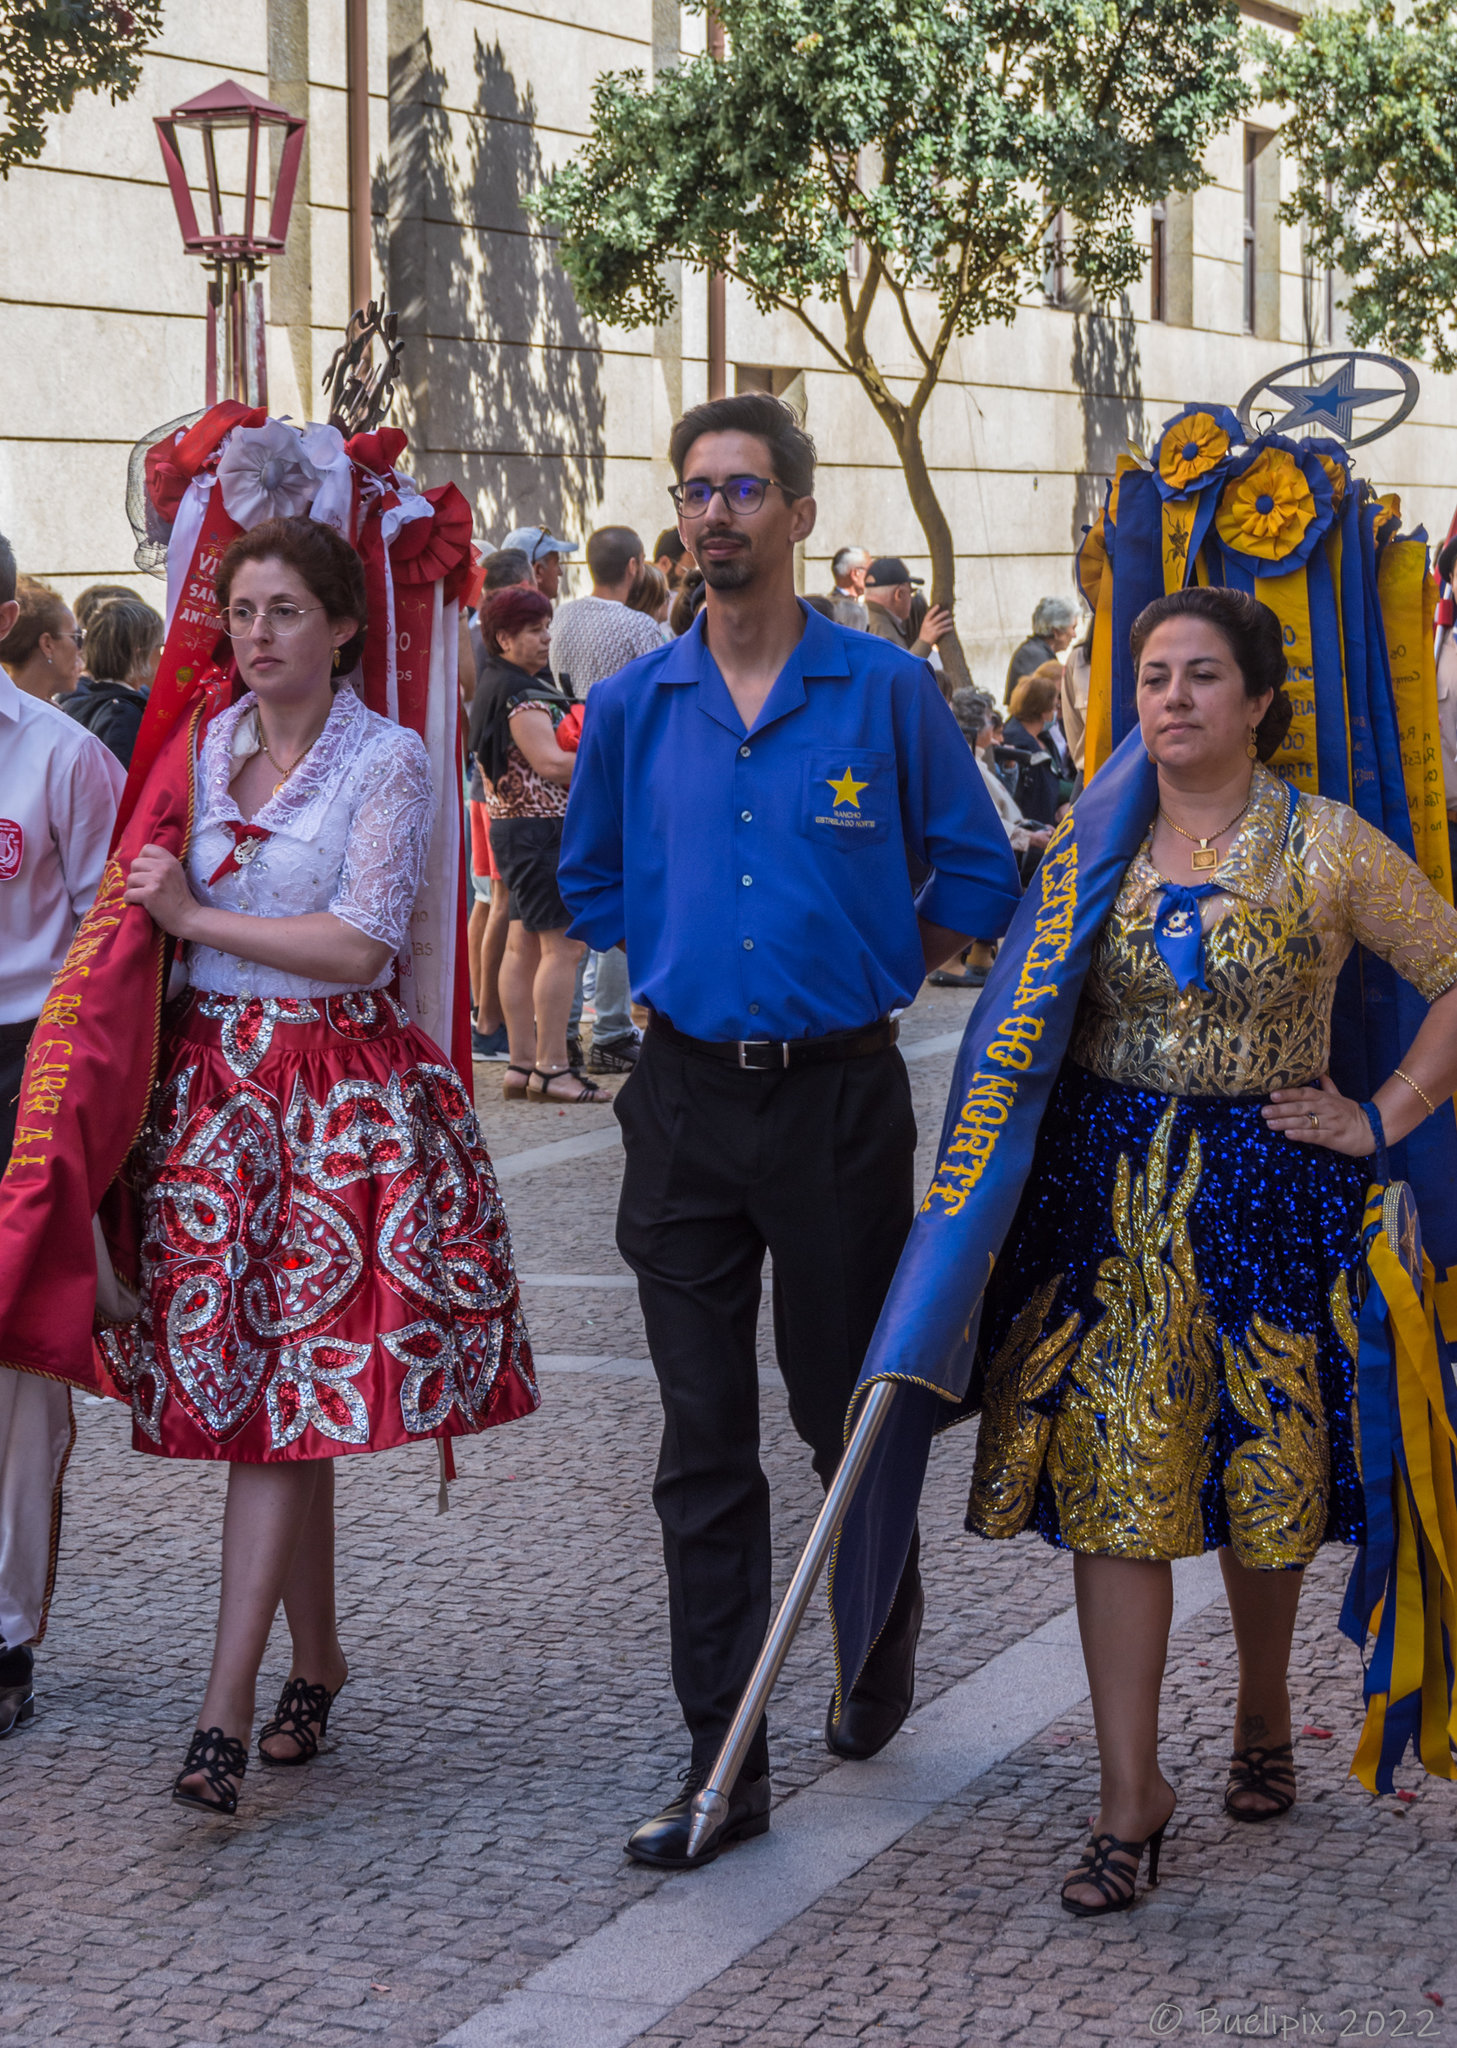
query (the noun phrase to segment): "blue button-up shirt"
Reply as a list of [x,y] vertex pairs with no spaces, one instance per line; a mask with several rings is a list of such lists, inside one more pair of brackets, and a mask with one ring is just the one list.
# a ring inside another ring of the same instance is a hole
[[[805,606],[804,634],[779,674],[751,732],[745,729],[698,621],[684,637],[633,662],[590,692],[565,822],[558,886],[574,918],[570,933],[600,951],[625,940],[634,994],[680,1029],[705,1040],[794,1039],[861,1027],[912,1001],[925,973],[917,918],[987,940],[1003,932],[1021,892],[1009,842],[968,747],[926,665],[871,634],[841,628]],[[913,892],[907,851],[930,876]]]

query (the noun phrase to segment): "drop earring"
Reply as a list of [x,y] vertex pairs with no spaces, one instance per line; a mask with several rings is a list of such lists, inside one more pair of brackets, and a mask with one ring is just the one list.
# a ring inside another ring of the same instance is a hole
[[341,650],[336,647],[333,652],[332,663],[332,669],[334,674],[338,674],[340,667]]
[[1246,751],[1249,759],[1253,761],[1258,759],[1257,728],[1250,728]]

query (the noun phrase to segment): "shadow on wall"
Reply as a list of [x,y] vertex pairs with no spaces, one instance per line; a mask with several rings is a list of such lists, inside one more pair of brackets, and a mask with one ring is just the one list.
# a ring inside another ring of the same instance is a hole
[[429,36],[409,2],[392,17],[415,15],[412,32],[393,42],[390,63],[390,155],[374,174],[374,213],[384,223],[379,252],[405,345],[397,412],[416,452],[417,473],[427,485],[454,476],[472,501],[481,533],[496,540],[514,524],[542,523],[575,535],[601,500],[605,476],[604,413],[596,326],[582,317],[548,235],[523,212],[522,196],[541,182],[545,170],[534,132],[535,98],[519,88],[498,45],[488,50],[476,36],[474,94],[469,117],[445,111],[467,97],[434,63]]
[[1142,447],[1144,431],[1144,406],[1137,329],[1131,316],[1090,313],[1076,317],[1072,358],[1072,380],[1082,395],[1084,458],[1077,484],[1071,535],[1074,552],[1081,545],[1084,529],[1092,524],[1104,505],[1106,489],[1119,455],[1125,453],[1130,441]]

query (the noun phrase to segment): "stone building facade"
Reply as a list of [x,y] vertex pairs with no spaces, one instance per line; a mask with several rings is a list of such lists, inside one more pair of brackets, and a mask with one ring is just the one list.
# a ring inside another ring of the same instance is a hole
[[[398,310],[407,348],[399,411],[422,483],[455,476],[474,503],[483,540],[537,520],[578,538],[604,520],[634,524],[649,541],[670,516],[664,448],[674,414],[708,393],[707,280],[677,275],[678,314],[664,327],[623,333],[582,319],[549,240],[523,211],[522,195],[580,144],[600,72],[658,69],[702,44],[703,19],[672,0],[558,0],[550,9],[500,0],[366,0],[369,206],[375,284]],[[129,102],[88,99],[54,123],[43,159],[0,184],[0,269],[6,392],[0,423],[0,521],[26,567],[70,593],[102,577],[158,589],[134,570],[124,501],[127,455],[138,436],[204,402],[204,275],[181,249],[152,119],[229,75],[310,121],[289,246],[267,273],[270,406],[298,417],[319,414],[319,382],[351,308],[346,0],[169,0],[163,33]],[[1150,216],[1150,271],[1121,307],[1105,314],[1053,296],[955,346],[929,417],[928,448],[957,541],[959,626],[974,670],[993,681],[1040,594],[1071,591],[1071,552],[1119,452],[1187,399],[1236,400],[1259,376],[1342,337],[1331,282],[1304,269],[1300,235],[1275,218],[1283,179],[1276,122],[1255,113],[1211,150],[1212,185]],[[727,388],[775,388],[801,400],[821,452],[820,517],[803,564],[806,589],[828,588],[828,556],[846,541],[926,564],[890,442],[855,384],[826,361],[791,316],[761,317],[730,287],[726,315]],[[1457,388],[1426,372],[1417,413],[1357,462],[1438,536],[1446,531],[1457,485]],[[1260,19],[1288,23],[1293,16],[1259,3]]]

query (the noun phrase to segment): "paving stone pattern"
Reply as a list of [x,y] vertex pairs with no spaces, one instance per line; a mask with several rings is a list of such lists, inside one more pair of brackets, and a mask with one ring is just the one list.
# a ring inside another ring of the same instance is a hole
[[1457,1872],[1453,1789],[1409,1770],[1400,1775],[1414,1800],[1373,1799],[1346,1776],[1360,1720],[1354,1649],[1335,1633],[1348,1556],[1328,1548],[1308,1577],[1291,1677],[1296,1722],[1332,1732],[1296,1741],[1300,1802],[1285,1820],[1257,1826],[1233,1822],[1220,1810],[1233,1708],[1235,1652],[1222,1601],[1179,1631],[1163,1698],[1164,1765],[1181,1803],[1163,1850],[1160,1884],[1129,1913],[1080,1922],[1061,1911],[1056,1890],[1079,1855],[1098,1797],[1092,1718],[1088,1707],[1061,1719],[642,2037],[644,2048],[833,2048],[949,2048],[996,2043],[1045,2048],[1235,2034],[1274,2039],[1452,2039],[1457,2010],[1453,1925]]
[[[0,1752],[0,2048],[221,2048],[232,2042],[424,2048],[659,1884],[621,1856],[623,1835],[670,1790],[686,1749],[668,1678],[661,1559],[648,1493],[660,1416],[651,1380],[546,1368],[540,1415],[463,1446],[451,1513],[436,1517],[434,1449],[338,1461],[342,1632],[352,1668],[326,1753],[306,1771],[250,1770],[237,1819],[209,1822],[166,1798],[202,1691],[214,1606],[223,1470],[135,1457],[119,1407],[80,1403],[52,1633],[38,1656],[39,1718]],[[1317,1573],[1302,1643],[1303,1711],[1337,1734],[1300,1756],[1311,1798],[1284,1828],[1238,1829],[1218,1816],[1217,1782],[1230,1690],[1221,1608],[1187,1631],[1174,1666],[1167,1719],[1186,1806],[1160,1891],[1134,1914],[1092,1929],[1064,1920],[1051,1895],[1094,1797],[1088,1716],[1076,1714],[1038,1739],[652,2030],[652,2041],[796,2048],[802,2043],[1095,2042],[1145,2038],[1154,2004],[1233,2001],[1381,2008],[1444,1986],[1452,1899],[1452,1793],[1420,1782],[1416,1803],[1374,1802],[1341,1783],[1353,1722],[1354,1654],[1331,1632],[1341,1564],[1332,1558]],[[963,1429],[935,1448],[924,1514],[928,1608],[920,1696],[932,1697],[1069,1604],[1069,1562],[1034,1541],[980,1544],[959,1534],[972,1439]],[[522,1271],[620,1272],[611,1235],[619,1160],[609,1152],[511,1181],[507,1202]],[[831,1667],[827,1623],[817,1606],[783,1679],[773,1715],[776,1794],[783,1797],[831,1767],[820,1736]],[[528,1301],[539,1352],[642,1357],[646,1350],[632,1293],[546,1291]],[[763,1419],[782,1580],[816,1506],[807,1460],[772,1392]],[[501,1155],[602,1126],[611,1115],[500,1104],[498,1070],[480,1068],[478,1093],[491,1147]],[[944,1055],[911,1067],[928,1163],[951,1061]],[[941,1033],[964,1015],[965,997],[927,992],[907,1033]],[[281,1628],[264,1663],[260,1720],[287,1668]]]

